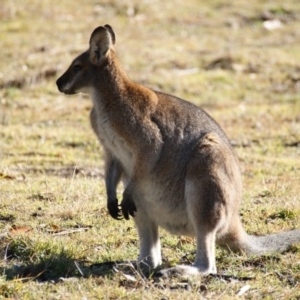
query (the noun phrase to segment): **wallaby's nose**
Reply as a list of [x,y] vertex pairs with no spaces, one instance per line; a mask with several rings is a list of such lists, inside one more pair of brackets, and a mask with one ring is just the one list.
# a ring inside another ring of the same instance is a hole
[[57,87],[60,92],[63,92],[61,88],[62,86],[61,81],[61,77],[57,79],[56,82]]
[[72,89],[70,87],[63,74],[61,77],[57,79],[56,83],[58,90],[62,93],[69,95],[73,95],[74,93]]

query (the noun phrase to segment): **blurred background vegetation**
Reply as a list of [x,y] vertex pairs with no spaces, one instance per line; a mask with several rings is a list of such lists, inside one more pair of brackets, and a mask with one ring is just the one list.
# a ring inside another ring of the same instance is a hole
[[[59,94],[54,81],[68,66],[74,57],[87,49],[91,31],[99,25],[110,24],[117,34],[117,52],[125,69],[133,80],[154,89],[166,92],[188,100],[202,107],[214,117],[226,131],[240,158],[243,173],[245,194],[241,215],[248,231],[252,233],[267,233],[300,227],[299,206],[300,156],[300,2],[296,0],[278,1],[256,0],[252,1],[196,0],[182,1],[134,0],[130,1],[2,0],[0,6],[0,193],[1,267],[0,296],[15,299],[110,299],[127,298],[188,299],[200,297],[231,299],[245,283],[239,280],[230,283],[211,278],[185,282],[152,282],[139,278],[133,283],[119,273],[112,278],[95,275],[103,272],[84,269],[86,278],[69,284],[64,278],[83,277],[73,262],[78,260],[81,265],[136,258],[138,246],[132,222],[115,222],[108,217],[106,210],[101,149],[90,127],[88,117],[91,103],[84,94],[70,97]],[[229,256],[218,249],[218,271],[236,275],[246,274],[254,277],[247,298],[286,299],[299,297],[299,249],[282,257],[264,259]],[[192,255],[194,247],[193,240],[172,237],[163,231],[163,257],[172,264]],[[56,236],[55,233],[83,228],[79,233]]]

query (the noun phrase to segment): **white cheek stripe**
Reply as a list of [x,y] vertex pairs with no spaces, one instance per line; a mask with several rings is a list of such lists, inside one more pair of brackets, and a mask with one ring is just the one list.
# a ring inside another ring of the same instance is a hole
[[91,88],[89,87],[83,87],[81,88],[76,90],[75,92],[78,93],[91,94]]
[[[76,82],[80,80],[80,74],[79,72],[78,74],[77,74],[71,78],[71,80],[67,82],[63,88],[64,91],[70,90],[75,93],[85,93],[90,94],[91,90],[90,87],[86,87],[86,86],[81,88],[75,89],[74,86]],[[77,78],[78,76],[79,78]]]

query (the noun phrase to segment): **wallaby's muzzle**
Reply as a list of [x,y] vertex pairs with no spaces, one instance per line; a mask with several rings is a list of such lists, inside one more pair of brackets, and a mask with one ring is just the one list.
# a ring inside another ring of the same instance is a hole
[[67,88],[65,84],[64,83],[63,76],[61,76],[61,77],[57,79],[56,83],[58,90],[62,93],[69,95],[75,94],[74,92]]

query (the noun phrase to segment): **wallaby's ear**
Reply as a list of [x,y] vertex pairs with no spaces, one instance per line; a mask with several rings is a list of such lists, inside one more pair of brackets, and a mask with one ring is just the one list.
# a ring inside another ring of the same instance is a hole
[[106,28],[109,33],[110,33],[113,45],[117,44],[116,43],[116,37],[115,33],[110,25],[106,24],[104,27]]
[[106,27],[101,26],[97,28],[96,28],[91,35],[90,40],[90,59],[92,63],[98,65],[105,56],[108,51],[109,50],[111,45],[113,45],[113,39],[115,39],[115,36],[113,32],[113,37],[110,32],[111,31],[108,31]]

